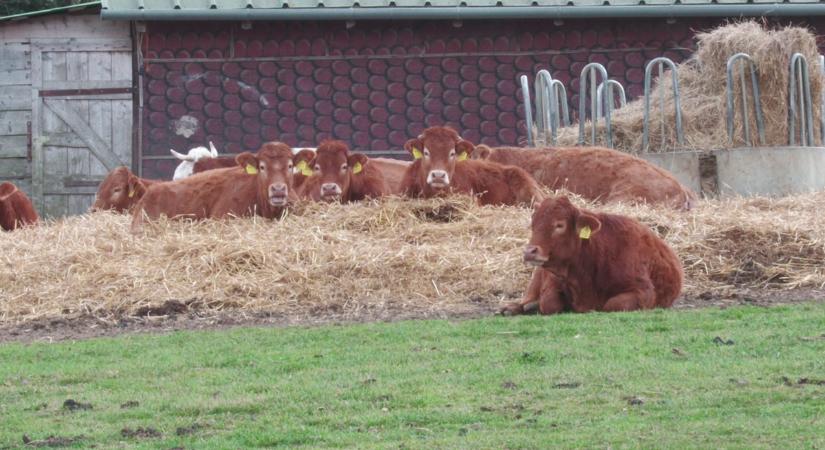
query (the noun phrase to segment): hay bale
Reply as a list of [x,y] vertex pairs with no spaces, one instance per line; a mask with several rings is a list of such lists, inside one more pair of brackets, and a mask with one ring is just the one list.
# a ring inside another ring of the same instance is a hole
[[[802,53],[808,60],[813,106],[815,142],[820,142],[820,102],[823,80],[815,34],[805,28],[794,26],[771,29],[763,22],[745,21],[724,26],[696,35],[697,50],[690,59],[677,66],[680,88],[685,146],[678,145],[675,132],[675,111],[673,102],[670,71],[665,71],[663,78],[654,80],[651,95],[650,152],[662,152],[682,149],[699,150],[740,147],[745,145],[741,116],[741,87],[738,81],[739,64],[734,71],[735,140],[731,144],[726,128],[726,64],[729,57],[740,52],[750,54],[757,66],[767,145],[788,145],[788,86],[790,57],[797,52]],[[614,148],[637,154],[642,151],[644,97],[629,103],[613,114]],[[575,145],[578,137],[578,125],[560,129],[558,145]],[[757,143],[757,131],[754,111],[750,106],[748,111],[752,140]],[[753,98],[749,75],[746,71],[747,95],[751,102]],[[661,110],[662,92],[664,92],[664,130],[661,124]],[[597,132],[604,136],[603,121],[597,125]],[[587,137],[592,125],[588,120],[585,125]]]
[[[73,217],[10,233],[0,233],[0,325],[51,317],[89,314],[99,317],[127,315],[163,308],[172,301],[207,310],[264,311],[298,320],[321,316],[351,319],[374,315],[389,317],[412,314],[432,316],[456,315],[486,307],[491,310],[522,295],[532,271],[521,262],[521,251],[529,236],[530,209],[512,207],[480,207],[465,197],[442,200],[409,200],[390,198],[377,202],[346,205],[306,204],[278,223],[257,218],[191,223],[164,220],[147,226],[147,235],[137,238],[129,234],[129,217],[106,213]],[[645,206],[601,205],[597,208],[636,217],[663,236],[681,257],[686,269],[686,292],[693,295],[713,289],[763,287],[782,289],[825,287],[825,225],[818,216],[825,206],[825,192],[782,199],[744,199],[701,202],[692,212],[684,213]],[[573,200],[581,206],[594,207],[578,198]]]

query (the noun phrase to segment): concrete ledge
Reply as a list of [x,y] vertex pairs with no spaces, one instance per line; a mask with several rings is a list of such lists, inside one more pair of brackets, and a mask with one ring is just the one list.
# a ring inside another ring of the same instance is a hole
[[733,149],[714,150],[705,152],[677,152],[641,154],[640,157],[670,172],[684,185],[706,197],[771,196],[781,196],[825,190],[825,147],[746,147]]
[[678,181],[698,194],[701,194],[702,188],[700,170],[700,159],[702,152],[683,152],[655,153],[645,153],[637,156],[671,173]]
[[825,189],[825,147],[759,147],[757,148],[741,148],[715,151],[719,191],[721,197],[737,196],[781,196],[816,191]]

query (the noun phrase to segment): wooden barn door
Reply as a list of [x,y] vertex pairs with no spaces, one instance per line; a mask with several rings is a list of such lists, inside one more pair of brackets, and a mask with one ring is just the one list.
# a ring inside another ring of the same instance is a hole
[[99,183],[110,170],[121,165],[132,166],[132,128],[133,124],[132,97],[132,69],[131,44],[129,40],[105,40],[32,40],[32,175],[33,193],[40,210],[45,216],[54,217],[84,213],[92,203]]

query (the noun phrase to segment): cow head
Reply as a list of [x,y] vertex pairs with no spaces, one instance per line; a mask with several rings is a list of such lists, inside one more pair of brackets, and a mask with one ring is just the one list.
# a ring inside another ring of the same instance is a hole
[[460,138],[457,132],[450,128],[444,127],[432,127],[425,130],[418,138],[409,140],[405,144],[405,149],[412,154],[415,159],[421,161],[419,174],[421,184],[426,184],[432,189],[439,190],[449,188],[457,162],[468,159],[474,148],[473,144]]
[[247,151],[236,156],[236,161],[248,174],[257,178],[257,194],[259,199],[265,199],[264,204],[270,208],[281,208],[287,206],[288,202],[297,198],[292,188],[293,184],[293,169],[295,156],[288,145],[278,142],[266,142],[255,155]]
[[566,196],[545,199],[533,213],[531,227],[532,232],[529,244],[524,248],[524,262],[530,265],[548,267],[557,267],[564,266],[572,260],[579,251],[582,245],[601,230],[601,222],[595,217],[580,210],[570,203]]
[[125,166],[121,166],[111,171],[100,185],[94,203],[90,209],[90,213],[101,210],[113,210],[120,213],[130,210],[140,199],[146,191],[146,187],[140,178],[135,175]]
[[173,180],[178,180],[193,175],[194,165],[198,160],[206,158],[214,158],[218,157],[218,151],[210,140],[209,144],[210,150],[202,146],[193,148],[185,155],[175,151],[174,149],[170,149],[171,154],[181,161],[176,168],[173,176]]
[[343,142],[335,140],[325,140],[318,146],[313,160],[309,162],[313,176],[318,177],[317,182],[312,185],[312,190],[309,194],[312,199],[333,202],[339,202],[348,198],[353,177],[363,170],[369,159],[364,154],[350,154],[347,145]]

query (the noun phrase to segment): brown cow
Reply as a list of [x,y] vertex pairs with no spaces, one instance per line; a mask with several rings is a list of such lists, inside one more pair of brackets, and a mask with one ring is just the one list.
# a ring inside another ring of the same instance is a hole
[[380,170],[383,175],[389,189],[389,193],[395,195],[402,195],[401,186],[405,173],[411,164],[411,162],[390,158],[379,158],[370,158],[370,164]]
[[219,156],[221,157],[207,158],[203,158],[196,161],[193,167],[192,174],[203,172],[208,170],[212,170],[222,168],[230,168],[238,165],[234,156]]
[[682,266],[678,258],[668,245],[648,228],[634,220],[623,216],[595,213],[577,208],[564,196],[543,200],[532,216],[532,236],[524,251],[524,262],[537,267],[522,301],[507,305],[500,311],[504,314],[520,314],[537,302],[541,314],[552,314],[564,311],[584,312],[591,311],[626,311],[671,306],[681,292],[683,276]]
[[371,161],[366,155],[358,153],[350,153],[348,147],[344,142],[335,140],[324,140],[318,147],[312,160],[308,163],[312,170],[312,175],[304,184],[302,188],[302,196],[316,201],[346,202],[363,200],[367,198],[375,198],[389,194],[390,190],[381,171],[372,165]]
[[428,198],[456,192],[479,196],[479,202],[483,205],[513,205],[520,204],[529,205],[543,198],[539,185],[527,172],[520,168],[512,166],[504,166],[493,162],[467,159],[474,149],[474,144],[460,138],[457,132],[447,127],[432,127],[425,130],[418,138],[407,141],[404,148],[411,153],[415,159],[405,173],[402,183],[402,190],[407,196]]
[[113,210],[119,213],[130,212],[144,194],[149,186],[161,181],[140,178],[135,175],[125,166],[120,166],[111,171],[102,182],[99,187],[95,200],[89,211],[94,212],[102,210]]
[[259,215],[268,218],[280,218],[289,203],[297,199],[293,186],[293,153],[288,145],[278,142],[268,142],[263,145],[256,154],[246,152],[236,155],[237,167],[213,170],[197,174],[180,180],[155,184],[149,188],[133,212],[132,232],[140,232],[144,219],[155,219],[163,215],[172,218],[189,218],[196,219]]
[[481,145],[476,149],[475,157],[504,164],[517,166],[526,170],[540,183],[554,190],[564,188],[587,199],[607,202],[618,201],[635,203],[639,202],[664,205],[676,209],[689,210],[696,201],[696,194],[681,184],[668,172],[644,160],[625,153],[605,148],[593,147],[547,148],[526,148],[504,147],[492,148]]
[[0,229],[8,231],[14,230],[23,226],[36,224],[38,220],[38,216],[30,199],[20,190],[13,184],[9,182],[0,183]]

